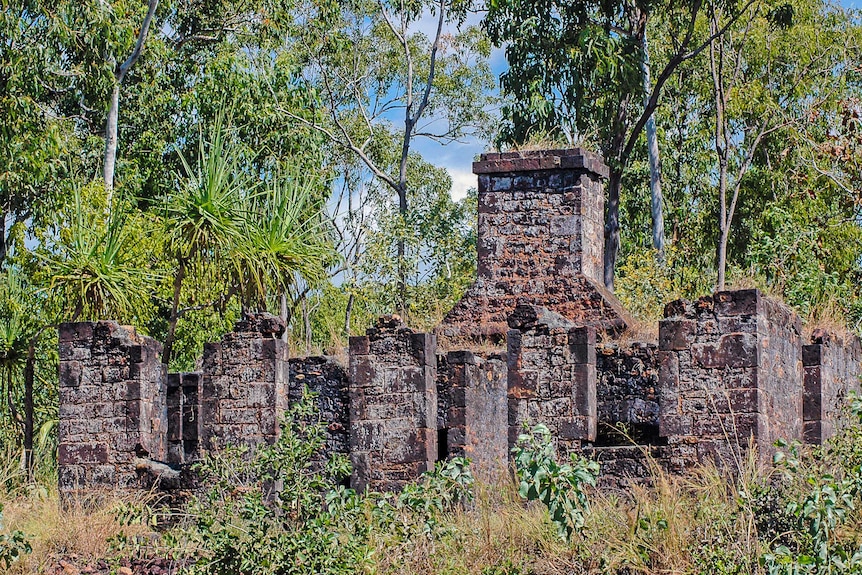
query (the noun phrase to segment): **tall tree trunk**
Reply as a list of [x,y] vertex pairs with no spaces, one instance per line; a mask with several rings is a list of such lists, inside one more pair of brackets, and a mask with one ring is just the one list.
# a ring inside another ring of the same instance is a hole
[[164,343],[162,361],[165,366],[169,366],[169,363],[172,357],[175,340],[175,334],[179,316],[179,307],[182,285],[186,272],[186,264],[181,258],[178,263],[178,270],[174,280],[171,313],[169,319],[168,332]]
[[608,200],[606,212],[605,233],[604,268],[604,282],[607,289],[613,291],[614,287],[614,277],[616,261],[620,247],[620,235],[619,208],[622,170],[613,166],[610,170],[608,186]]
[[106,125],[105,144],[105,151],[103,161],[103,178],[107,196],[108,209],[110,210],[112,203],[113,195],[114,175],[117,152],[119,101],[120,89],[126,75],[140,56],[159,2],[159,0],[149,0],[147,12],[138,35],[137,40],[132,52],[124,62],[120,64],[115,72],[115,80],[111,97]]
[[31,340],[28,350],[24,371],[24,460],[25,470],[28,482],[32,482],[34,475],[34,458],[33,454],[34,444],[34,400],[33,396],[34,390],[35,368],[35,350],[38,343],[39,333]]
[[[407,321],[407,281],[406,248],[403,234],[406,223],[407,209],[408,211],[406,181],[402,181],[398,189],[400,222],[401,228],[397,245],[398,273],[397,286],[400,311],[403,320]],[[402,170],[406,169],[406,155],[409,151],[409,142],[406,142],[404,149],[405,158]],[[406,180],[406,172],[403,172],[403,176]]]
[[286,344],[289,340],[289,333],[287,328],[289,321],[288,315],[287,294],[282,290],[280,297],[280,316],[285,325],[285,329],[282,335],[282,339]]
[[[651,208],[652,220],[652,235],[653,247],[658,253],[660,261],[664,262],[665,239],[663,209],[663,199],[661,181],[660,162],[655,119],[655,111],[648,118],[645,127],[650,175]],[[644,107],[648,106],[649,100],[652,92],[647,38],[645,32],[642,38],[643,57],[642,68],[644,95]]]
[[112,204],[114,175],[117,151],[118,126],[120,83],[116,80],[112,92],[107,119],[105,135],[105,148],[103,166],[103,176],[104,184],[107,195],[107,199],[109,210]]
[[307,298],[303,298],[301,306],[305,339],[306,355],[311,355],[312,339],[312,330],[307,302]]
[[2,269],[7,253],[6,222],[9,212],[5,208],[0,214],[0,269]]
[[[721,291],[725,289],[725,280],[727,257],[727,244],[732,214],[728,215],[727,197],[728,181],[728,163],[729,145],[726,122],[726,96],[723,69],[724,59],[724,44],[722,39],[710,41],[709,50],[710,73],[712,77],[716,112],[714,140],[714,144],[719,166],[719,221],[720,235],[717,252],[717,265],[718,269],[716,287],[716,291]],[[713,36],[718,28],[717,16],[713,11],[710,20],[710,31]]]
[[345,315],[345,337],[349,338],[351,333],[351,322],[352,310],[354,305],[355,297],[354,293],[351,292],[349,296],[346,308]]

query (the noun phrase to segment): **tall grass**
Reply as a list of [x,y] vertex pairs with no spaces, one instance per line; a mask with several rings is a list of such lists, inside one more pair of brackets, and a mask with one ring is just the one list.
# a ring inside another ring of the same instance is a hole
[[[653,462],[649,478],[624,490],[592,490],[585,526],[565,542],[542,504],[524,502],[512,478],[474,486],[472,500],[460,506],[444,506],[417,521],[398,517],[415,511],[411,506],[389,507],[392,520],[373,519],[373,509],[384,504],[383,500],[363,499],[348,518],[361,523],[367,521],[369,532],[333,521],[333,529],[347,529],[335,537],[362,537],[350,543],[358,555],[340,567],[338,573],[458,575],[556,575],[579,573],[618,575],[645,574],[759,574],[792,572],[771,570],[766,558],[784,547],[797,568],[802,557],[813,550],[810,517],[836,507],[793,514],[794,504],[828,492],[834,482],[847,478],[862,482],[862,418],[823,449],[793,448],[792,465],[765,466],[752,447],[732,471],[705,464],[684,477],[669,475]],[[141,500],[110,495],[89,503],[61,507],[54,484],[45,484],[0,491],[0,502],[5,506],[0,534],[20,530],[29,534],[34,553],[12,566],[11,573],[39,573],[56,565],[61,558],[72,558],[80,566],[130,553],[194,558],[206,552],[190,524],[175,516],[160,535],[154,535],[147,521],[129,521],[130,513],[140,518]],[[852,512],[834,527],[827,542],[830,549],[862,551],[862,513],[858,512],[862,490],[849,491],[843,505]],[[0,479],[15,473],[15,461],[0,459]],[[853,570],[802,570],[798,573],[859,573]],[[132,542],[118,550],[116,541]],[[230,514],[220,518],[231,524]]]

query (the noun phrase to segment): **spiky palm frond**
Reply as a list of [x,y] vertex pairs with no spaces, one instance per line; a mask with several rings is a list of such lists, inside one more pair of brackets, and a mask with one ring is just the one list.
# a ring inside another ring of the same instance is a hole
[[140,256],[135,248],[136,241],[129,229],[128,220],[129,215],[118,205],[109,216],[107,223],[103,226],[85,210],[80,194],[76,190],[74,201],[74,213],[71,218],[66,241],[61,240],[49,256],[45,257],[53,273],[49,287],[59,295],[67,313],[72,319],[131,319],[142,303],[149,298],[152,286],[159,276],[141,265]]
[[194,168],[183,156],[179,156],[185,173],[180,175],[179,189],[168,197],[165,208],[165,223],[171,243],[171,247],[177,258],[189,261],[215,258],[220,250],[229,250],[231,246],[240,236],[243,218],[242,209],[242,199],[253,191],[254,184],[244,168],[242,149],[229,136],[229,131],[220,116],[214,125],[208,138],[200,135],[197,161]]
[[295,173],[288,172],[277,175],[261,192],[249,197],[249,207],[245,214],[242,238],[232,255],[234,281],[239,285],[245,305],[264,307],[268,295],[286,292],[298,277],[313,286],[327,279],[327,269],[335,261],[336,255],[326,219],[316,198],[319,184],[313,177],[300,177]]

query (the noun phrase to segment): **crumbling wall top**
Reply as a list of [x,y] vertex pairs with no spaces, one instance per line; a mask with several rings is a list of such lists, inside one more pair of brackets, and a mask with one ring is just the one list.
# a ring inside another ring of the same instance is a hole
[[244,312],[242,316],[235,325],[233,333],[238,334],[252,334],[256,337],[262,336],[280,338],[285,330],[285,321],[281,318],[265,312]]

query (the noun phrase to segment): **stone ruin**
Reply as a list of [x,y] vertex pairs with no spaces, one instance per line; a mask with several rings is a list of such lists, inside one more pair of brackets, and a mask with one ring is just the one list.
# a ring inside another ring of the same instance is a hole
[[95,488],[138,489],[154,472],[170,476],[210,451],[231,444],[258,445],[276,440],[281,415],[306,387],[315,392],[327,433],[325,452],[349,455],[353,466],[352,487],[395,491],[448,456],[471,458],[475,474],[490,481],[507,470],[510,450],[524,426],[544,422],[553,432],[561,456],[577,452],[601,461],[604,485],[622,487],[648,477],[652,461],[673,473],[684,473],[700,462],[713,461],[732,472],[752,444],[766,458],[777,438],[821,444],[840,426],[844,398],[851,389],[859,392],[862,354],[859,338],[817,329],[804,338],[799,318],[790,309],[755,290],[724,291],[690,302],[682,300],[667,304],[656,342],[631,342],[625,333],[631,322],[621,304],[602,286],[604,187],[607,170],[600,157],[580,149],[485,154],[473,167],[479,178],[477,281],[433,333],[416,333],[394,316],[383,317],[363,336],[350,338],[348,367],[325,357],[289,358],[281,320],[267,314],[246,314],[220,342],[205,345],[200,373],[166,373],[160,359],[161,344],[113,321],[70,323],[59,327],[60,386],[59,483],[64,496]]

